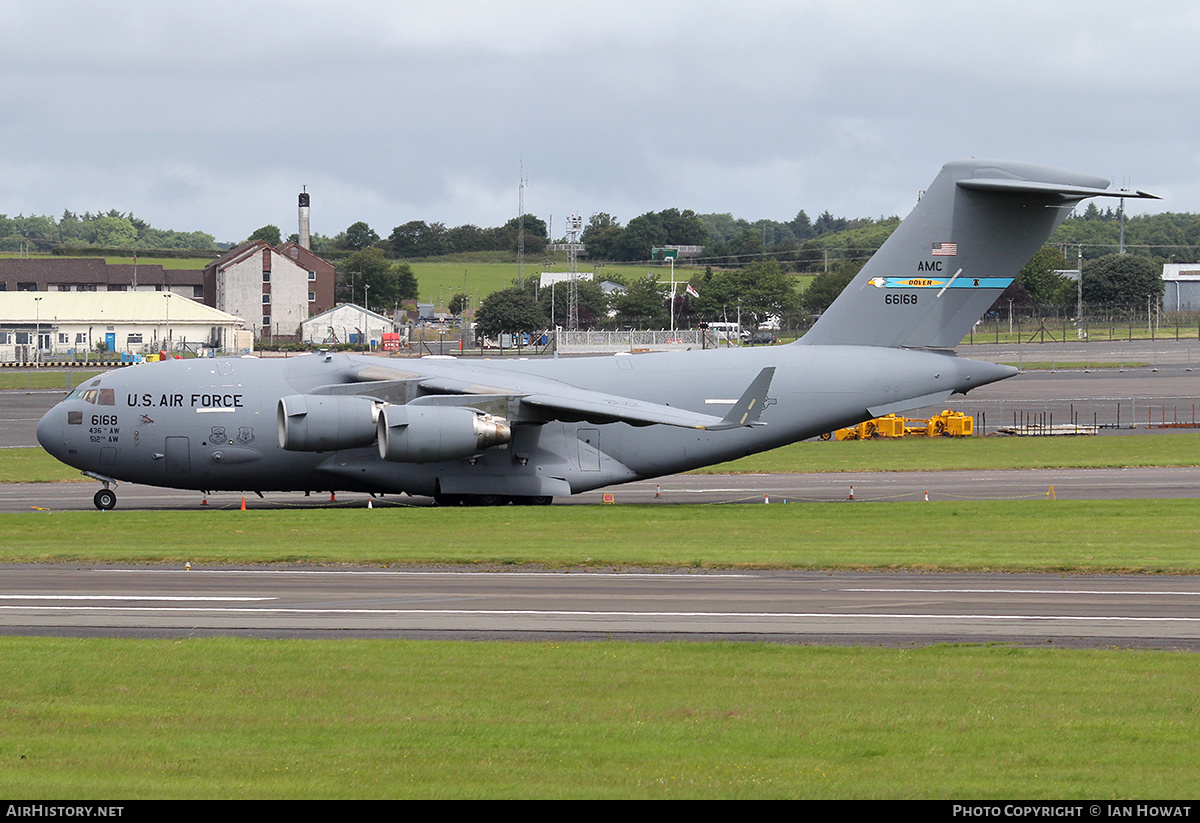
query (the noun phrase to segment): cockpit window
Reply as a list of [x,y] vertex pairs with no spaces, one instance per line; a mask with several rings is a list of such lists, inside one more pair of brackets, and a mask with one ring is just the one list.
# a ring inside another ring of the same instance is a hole
[[85,390],[81,393],[80,399],[89,404],[95,404],[97,399],[98,390],[93,388]]
[[109,388],[99,388],[98,404],[104,406],[115,406],[115,394],[113,389]]

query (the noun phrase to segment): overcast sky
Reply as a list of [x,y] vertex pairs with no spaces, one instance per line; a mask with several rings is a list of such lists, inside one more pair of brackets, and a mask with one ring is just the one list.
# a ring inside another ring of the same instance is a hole
[[517,214],[519,178],[526,177],[525,205],[561,235],[567,214],[611,213],[621,221],[669,207],[788,221],[800,210],[850,217],[904,215],[944,162],[968,156],[1013,159],[1069,167],[1164,196],[1145,211],[1200,211],[1200,4],[1178,0],[1142,3],[1062,0],[999,2],[779,2],[500,0],[181,1],[3,0],[0,4],[0,214],[129,211],[158,228],[209,232],[219,241],[239,241],[265,223],[296,232],[296,196],[304,185],[312,195],[312,231],[330,236],[363,219],[382,236],[409,220],[495,227]]

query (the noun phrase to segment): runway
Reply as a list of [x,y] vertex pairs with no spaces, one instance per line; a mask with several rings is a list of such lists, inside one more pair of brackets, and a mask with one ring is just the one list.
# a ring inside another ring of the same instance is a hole
[[0,596],[0,632],[11,635],[125,636],[376,637],[483,639],[549,639],[726,640],[840,644],[912,645],[945,642],[992,642],[1065,647],[1113,646],[1200,649],[1200,577],[1170,577],[801,572],[615,573],[267,568],[251,569],[201,569],[126,567],[4,566]]

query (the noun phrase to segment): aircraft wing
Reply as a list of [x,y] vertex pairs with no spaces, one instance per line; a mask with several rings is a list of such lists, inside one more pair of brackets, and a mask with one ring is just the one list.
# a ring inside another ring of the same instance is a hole
[[641,426],[658,424],[712,431],[759,425],[762,412],[766,405],[767,393],[774,374],[774,367],[763,368],[727,415],[723,418],[662,404],[580,388],[552,380],[522,381],[525,385],[520,388],[508,388],[445,376],[428,377],[419,381],[419,389],[431,393],[411,401],[418,405],[473,405],[505,399],[518,402],[520,411],[511,417],[514,423],[565,420],[601,423],[620,422]]
[[548,411],[552,416],[565,415],[576,419],[618,421],[638,425],[660,424],[712,431],[726,430],[746,426],[761,425],[759,419],[766,404],[767,391],[774,373],[774,367],[763,369],[724,418],[694,412],[665,405],[650,403],[629,398],[584,390],[576,390],[566,394],[537,393],[522,397],[520,402]]

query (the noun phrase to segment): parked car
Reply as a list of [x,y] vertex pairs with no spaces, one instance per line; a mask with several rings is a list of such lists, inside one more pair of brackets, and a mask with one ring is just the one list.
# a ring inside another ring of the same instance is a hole
[[749,345],[774,345],[777,341],[776,335],[770,331],[764,331],[760,330],[755,332],[750,335],[746,342]]

